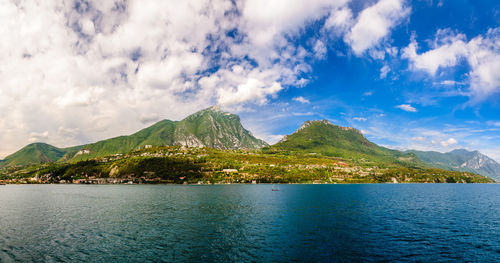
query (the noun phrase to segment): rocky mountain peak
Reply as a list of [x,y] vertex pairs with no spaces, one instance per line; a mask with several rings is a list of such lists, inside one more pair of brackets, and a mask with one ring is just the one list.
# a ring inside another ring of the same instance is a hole
[[477,151],[475,151],[473,157],[460,165],[460,167],[463,167],[473,169],[480,169],[488,165],[494,165],[496,162],[485,155],[484,155]]
[[303,129],[308,127],[313,124],[317,123],[319,124],[334,125],[331,122],[325,119],[321,120],[310,120],[306,121],[301,125],[297,131],[303,130]]
[[464,149],[456,149],[447,153],[418,151],[412,150],[417,156],[420,159],[426,163],[437,167],[452,170],[468,171],[480,174],[491,178],[500,182],[500,165],[494,160],[476,150],[477,151],[471,151]]
[[207,110],[215,112],[222,112],[221,106],[219,105],[215,105],[213,106],[212,106],[208,108],[207,109]]

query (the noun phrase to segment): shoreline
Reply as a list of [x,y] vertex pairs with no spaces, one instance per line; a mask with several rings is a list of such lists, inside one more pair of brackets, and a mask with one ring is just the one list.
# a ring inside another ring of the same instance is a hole
[[17,185],[78,185],[99,186],[122,185],[161,185],[184,186],[203,186],[242,185],[416,185],[433,184],[440,185],[444,184],[453,185],[475,185],[479,184],[490,185],[500,184],[500,182],[484,183],[433,183],[435,182],[429,183],[425,182],[421,183],[416,182],[400,183],[393,183],[389,182],[387,183],[255,183],[257,184],[249,183],[208,183],[200,184],[196,183],[192,184],[186,184],[164,183],[136,183],[130,184],[126,183],[94,184],[63,183],[10,183],[0,184],[0,186]]

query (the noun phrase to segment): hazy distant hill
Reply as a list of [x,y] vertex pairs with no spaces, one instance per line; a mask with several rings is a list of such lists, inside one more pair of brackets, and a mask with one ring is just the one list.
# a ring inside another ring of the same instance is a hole
[[350,127],[343,127],[335,125],[326,120],[320,121],[306,121],[297,131],[290,135],[286,136],[278,143],[268,148],[272,151],[293,151],[309,153],[319,153],[328,156],[334,156],[346,158],[357,159],[362,158],[379,162],[390,163],[403,163],[413,165],[421,164],[419,160],[412,154],[408,154],[378,146],[365,138],[360,131]]
[[458,171],[465,171],[474,172],[491,178],[497,181],[500,181],[500,164],[478,151],[468,151],[464,149],[457,149],[447,153],[443,153],[432,151],[420,151],[414,150],[406,151],[416,154],[419,159],[426,163],[435,167]]
[[168,146],[173,145],[204,146],[219,149],[257,149],[268,145],[265,142],[256,138],[241,125],[239,116],[222,111],[217,107],[212,107],[193,114],[180,121],[163,120],[151,126],[129,136],[122,136],[109,139],[90,144],[68,148],[59,148],[43,143],[30,144],[19,151],[5,158],[2,165],[20,165],[34,163],[40,163],[63,160],[69,160],[74,161],[87,159],[119,153],[125,153],[140,148],[152,146]]

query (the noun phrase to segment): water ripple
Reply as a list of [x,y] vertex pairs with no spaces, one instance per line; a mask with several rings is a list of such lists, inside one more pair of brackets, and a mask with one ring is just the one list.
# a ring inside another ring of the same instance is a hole
[[0,189],[0,262],[89,262],[153,262],[192,261],[215,262],[226,261],[305,262],[441,261],[500,262],[500,212],[499,185],[282,185],[279,192],[273,192],[270,185],[183,186],[164,185],[110,186],[42,185],[6,186]]

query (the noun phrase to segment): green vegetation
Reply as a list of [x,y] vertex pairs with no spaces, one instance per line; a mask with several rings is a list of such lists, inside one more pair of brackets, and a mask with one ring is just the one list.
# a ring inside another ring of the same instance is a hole
[[113,155],[85,161],[58,163],[48,163],[23,167],[19,169],[0,170],[0,179],[7,183],[55,183],[59,182],[72,183],[125,183],[129,182],[140,183],[257,183],[383,183],[387,182],[412,183],[489,183],[493,180],[472,173],[448,171],[434,168],[410,168],[397,165],[390,167],[383,168],[376,166],[359,166],[345,159],[321,155],[312,155],[300,153],[268,153],[261,151],[235,150],[220,150],[209,148],[171,146],[169,147],[154,147],[131,152],[124,155]]
[[74,162],[92,159],[114,154],[124,154],[134,150],[152,146],[171,146],[176,145],[203,146],[218,149],[258,149],[267,145],[264,141],[257,139],[241,125],[239,116],[222,111],[217,107],[211,107],[191,115],[180,121],[163,120],[151,126],[129,136],[122,136],[109,139],[90,144],[66,148],[59,148],[46,144],[39,143],[29,145],[3,160],[0,166],[10,166],[69,161]]
[[86,145],[83,146],[75,151],[68,153],[67,159],[71,161],[81,161],[113,154],[123,154],[135,149],[137,149],[149,145],[161,146],[174,145],[174,140],[173,135],[176,122],[168,120],[163,120],[151,126],[129,136],[122,136],[109,139]]
[[500,181],[500,164],[477,151],[468,151],[464,149],[458,149],[445,153],[430,151],[415,151],[417,150],[406,151],[413,153],[421,160],[428,165],[434,167],[448,170],[469,172],[476,173],[489,177],[498,181]]
[[30,163],[49,162],[53,162],[58,160],[62,158],[66,154],[66,150],[55,147],[48,144],[42,143],[34,143],[26,146],[17,152],[13,154],[8,156],[1,162],[5,164],[8,164],[12,166],[29,164]]
[[381,147],[369,141],[357,130],[352,128],[336,126],[325,120],[321,121],[310,121],[306,122],[294,133],[285,137],[282,141],[272,146],[264,148],[267,153],[288,152],[296,152],[340,157],[351,160],[360,164],[383,166],[391,166],[395,164],[408,167],[419,167],[423,165],[414,154],[401,152]]
[[491,179],[469,172],[448,171],[430,167],[419,160],[414,153],[404,153],[379,146],[369,141],[356,129],[337,126],[325,121],[307,121],[295,132],[273,146],[262,147],[267,145],[262,141],[257,139],[241,126],[239,117],[214,107],[196,113],[180,121],[163,120],[130,136],[122,136],[86,145],[62,149],[45,144],[31,144],[4,160],[0,170],[0,180],[9,183],[153,183],[381,183],[389,182],[410,183],[465,183],[492,182]]

